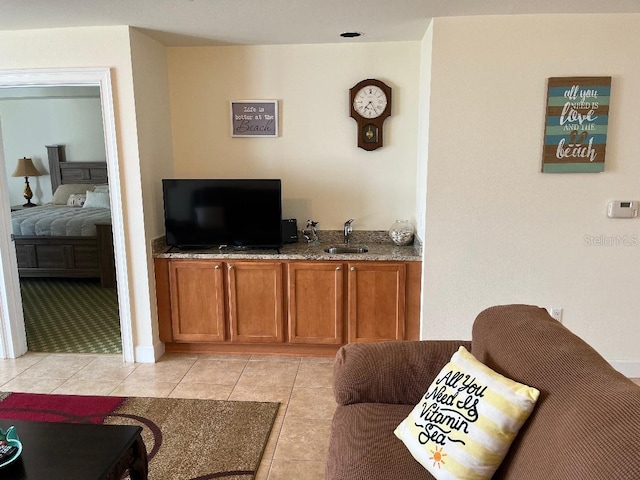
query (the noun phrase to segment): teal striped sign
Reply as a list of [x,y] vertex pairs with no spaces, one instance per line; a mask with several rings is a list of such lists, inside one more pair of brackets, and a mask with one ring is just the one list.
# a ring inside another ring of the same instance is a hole
[[606,144],[608,130],[609,108],[611,88],[611,77],[553,77],[548,79],[547,100],[543,152],[542,171],[546,173],[591,173],[604,171]]

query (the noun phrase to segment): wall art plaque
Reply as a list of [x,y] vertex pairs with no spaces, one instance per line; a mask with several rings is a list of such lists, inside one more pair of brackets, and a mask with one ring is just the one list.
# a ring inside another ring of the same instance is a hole
[[238,100],[236,101],[231,101],[231,130],[232,137],[278,137],[278,100]]
[[542,173],[595,173],[604,171],[610,99],[611,77],[552,77],[548,79],[547,101],[542,166]]

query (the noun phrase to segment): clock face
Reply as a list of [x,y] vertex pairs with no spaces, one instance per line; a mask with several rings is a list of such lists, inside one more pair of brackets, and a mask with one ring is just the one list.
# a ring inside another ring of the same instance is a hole
[[387,97],[383,90],[377,86],[373,85],[367,85],[359,90],[355,95],[353,103],[354,110],[360,115],[365,118],[371,119],[379,117],[385,110],[388,102]]

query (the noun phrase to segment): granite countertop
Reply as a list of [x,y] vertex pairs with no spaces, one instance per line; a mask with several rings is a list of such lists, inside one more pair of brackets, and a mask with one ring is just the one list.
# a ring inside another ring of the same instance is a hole
[[182,249],[167,246],[164,237],[155,240],[153,244],[153,254],[154,258],[221,259],[254,259],[277,260],[327,260],[378,261],[422,261],[421,253],[422,247],[417,238],[413,245],[405,246],[396,246],[390,239],[386,231],[358,232],[353,233],[349,246],[364,246],[368,247],[368,252],[360,254],[330,254],[323,251],[327,246],[337,246],[343,244],[342,232],[334,231],[319,231],[320,245],[309,244],[300,234],[301,241],[297,243],[284,245],[279,252],[275,250],[223,248],[193,249]]

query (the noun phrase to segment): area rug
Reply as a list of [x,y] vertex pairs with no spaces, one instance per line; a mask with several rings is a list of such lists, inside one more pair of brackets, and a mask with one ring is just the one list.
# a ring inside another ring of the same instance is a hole
[[3,425],[10,419],[55,422],[138,425],[143,427],[142,437],[146,446],[149,460],[149,480],[208,480],[212,479],[241,480],[254,479],[279,407],[279,403],[152,398],[28,394],[24,393],[0,393],[0,419],[4,419]]
[[33,352],[114,354],[121,353],[121,340],[117,293],[115,288],[102,288],[98,280],[94,279],[22,278],[20,282],[28,349]]

